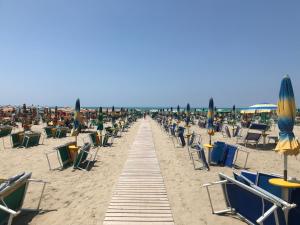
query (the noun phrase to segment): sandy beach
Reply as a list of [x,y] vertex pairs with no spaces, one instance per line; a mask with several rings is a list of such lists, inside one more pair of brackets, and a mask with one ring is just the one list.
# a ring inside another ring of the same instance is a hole
[[[5,177],[14,175],[23,171],[32,172],[32,178],[41,179],[49,182],[41,206],[43,210],[37,215],[28,213],[22,214],[14,219],[14,224],[19,225],[29,224],[34,225],[77,225],[81,224],[92,225],[102,225],[111,198],[112,192],[127,158],[127,152],[134,140],[141,123],[142,118],[132,126],[128,132],[123,133],[123,137],[115,139],[113,147],[100,148],[98,160],[88,173],[70,168],[60,171],[49,171],[45,153],[66,142],[74,140],[74,136],[61,139],[45,139],[43,144],[35,147],[16,149],[8,148],[1,151],[0,163],[1,167],[0,176]],[[174,219],[176,225],[202,225],[225,224],[239,225],[246,224],[237,218],[212,215],[206,190],[200,186],[205,183],[219,180],[217,174],[221,172],[232,176],[232,168],[212,166],[210,171],[194,170],[186,148],[175,147],[171,139],[161,128],[157,122],[149,118],[151,126],[155,148],[168,196]],[[269,150],[263,150],[240,146],[242,148],[250,152],[247,167],[250,171],[261,171],[282,174],[282,157],[274,152],[271,145]],[[29,187],[24,207],[34,208],[37,203],[38,195],[41,185],[33,185]],[[289,157],[289,176],[299,177],[300,172],[298,159],[294,157]],[[220,187],[215,187],[213,197],[216,209],[224,209],[223,197]],[[190,129],[200,135],[203,143],[208,143],[207,130],[194,125]],[[223,141],[227,143],[236,144],[236,139],[224,138],[220,132],[213,136],[213,141]],[[83,139],[87,134],[82,133],[78,136],[79,145],[83,144]],[[43,125],[34,125],[31,130],[42,131]],[[300,127],[295,126],[295,135],[299,137]],[[241,155],[237,162],[242,165],[245,155]],[[5,140],[6,147],[10,144],[8,136]],[[270,134],[278,133],[277,127]]]
[[[0,166],[1,165],[0,177],[10,177],[23,171],[32,172],[32,178],[39,179],[50,182],[47,186],[41,207],[43,210],[39,215],[29,214],[25,214],[15,218],[14,224],[19,225],[29,224],[32,225],[75,225],[84,224],[91,225],[102,224],[103,219],[111,197],[111,193],[123,167],[124,162],[127,157],[127,152],[134,138],[140,123],[138,121],[131,127],[129,132],[125,132],[121,138],[116,138],[112,147],[101,148],[98,154],[98,160],[90,171],[86,172],[77,170],[70,168],[60,171],[49,171],[48,164],[45,155],[45,153],[62,144],[74,140],[74,136],[60,139],[45,139],[44,144],[34,147],[26,149],[15,149],[9,148],[4,150],[1,148]],[[38,196],[41,186],[35,184],[29,188],[24,207],[36,207]],[[31,130],[40,131],[46,125],[33,126]],[[82,145],[82,140],[87,134],[80,134],[78,138],[79,144]],[[9,147],[9,139],[5,138],[6,144]]]

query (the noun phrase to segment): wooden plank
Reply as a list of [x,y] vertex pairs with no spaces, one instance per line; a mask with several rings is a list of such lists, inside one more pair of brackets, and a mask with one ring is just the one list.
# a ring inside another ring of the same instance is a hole
[[153,140],[151,128],[148,122],[144,121],[141,125],[140,129],[131,148],[128,153],[128,159],[124,166],[123,171],[113,192],[111,201],[107,210],[103,225],[174,225],[172,213],[170,209],[170,205],[167,196],[167,191],[165,187],[163,178],[160,171],[159,163],[156,156]]

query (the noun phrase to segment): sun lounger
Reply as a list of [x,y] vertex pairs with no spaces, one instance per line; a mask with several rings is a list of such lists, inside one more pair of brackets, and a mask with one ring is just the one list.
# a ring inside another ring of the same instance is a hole
[[224,126],[224,130],[222,130],[222,133],[223,137],[231,138],[231,136],[228,126]]
[[[39,211],[40,206],[44,191],[46,186],[46,182],[40,180],[36,180],[30,179],[32,173],[23,173],[8,179],[0,179],[0,225],[4,224],[11,225],[13,221],[13,218],[20,214],[24,210],[35,211]],[[22,209],[23,203],[25,198],[28,185],[31,182],[42,183],[43,185],[40,197],[38,203],[37,208],[33,210],[31,209]]]
[[[103,140],[103,142],[102,146],[105,147],[111,147],[113,145],[114,137],[114,136],[108,133],[105,133]],[[110,138],[110,143],[109,141]]]
[[6,148],[4,140],[5,137],[11,134],[13,127],[9,126],[1,126],[0,129],[0,137],[2,140],[4,150]]
[[57,130],[55,136],[57,138],[63,138],[67,136],[67,131],[68,133],[69,128],[65,127],[61,127],[57,128]]
[[41,133],[30,133],[26,134],[25,132],[23,144],[22,145],[26,148],[27,148],[39,145],[40,137],[41,137]]
[[216,142],[215,141],[214,146],[211,152],[211,161],[212,165],[224,166],[231,167],[236,167],[236,161],[238,158],[240,152],[242,152],[246,154],[245,162],[244,163],[243,168],[245,168],[247,164],[249,153],[249,152],[237,147],[237,146],[227,144],[223,142]]
[[[190,150],[190,154],[193,164],[194,169],[197,170],[195,169],[200,169],[200,170],[204,169],[208,171],[209,171],[209,166],[207,162],[204,150],[200,145],[201,144],[198,144],[194,146],[196,147]],[[200,164],[201,162],[201,166],[197,168],[195,164],[195,161],[199,161]],[[194,158],[194,153],[196,153],[197,157],[197,159]]]
[[246,147],[249,142],[256,144],[254,145],[256,145],[256,149],[262,135],[261,133],[257,133],[247,132],[247,133],[244,139],[244,144]]
[[90,163],[94,162],[97,156],[98,148],[94,154],[90,151],[91,147],[92,146],[88,143],[85,143],[84,146],[81,147],[79,152],[74,162],[73,168],[87,171],[89,169]]
[[[294,204],[290,204],[266,192],[261,191],[235,179],[229,177],[223,174],[219,174],[220,181],[206,184],[202,185],[207,189],[207,191],[209,198],[212,211],[213,214],[228,214],[228,213],[236,215],[249,224],[254,225],[260,224],[261,225],[287,225],[286,218],[287,212],[297,206]],[[212,201],[210,192],[208,187],[221,184],[225,200],[226,208],[227,209],[219,211],[215,211]],[[290,222],[287,224],[291,225]]]
[[47,138],[49,138],[53,137],[53,135],[52,130],[53,126],[46,126],[48,127],[44,127],[44,130]]
[[100,139],[97,133],[98,132],[91,132],[93,133],[89,133],[88,136],[90,140],[91,145],[95,148],[103,146],[102,145],[102,144]]
[[[269,179],[274,178],[278,178],[282,177],[282,176],[275,174],[270,174],[258,172],[259,173],[254,173],[247,171],[241,171],[241,175],[239,175],[235,174],[235,179],[239,179],[243,182],[245,182],[245,180],[248,180],[249,185],[256,190],[265,194],[280,202],[285,202],[285,201],[281,199],[282,193],[280,192],[282,192],[281,188],[274,186],[269,183]],[[290,225],[295,225],[299,224],[300,212],[300,189],[290,189],[289,194],[289,202],[295,205],[293,206],[295,207],[286,209],[285,213],[285,217],[288,222],[287,224]],[[254,184],[253,180],[255,180]]]
[[[70,142],[63,145],[57,146],[59,147],[54,148],[54,151],[47,152],[46,155],[47,160],[49,168],[49,170],[62,169],[66,168],[72,165],[72,161],[71,157],[69,153],[69,146],[74,145],[76,145],[76,142]],[[50,158],[49,156],[53,154],[56,154],[59,165],[58,167],[54,168],[53,169],[50,162]]]

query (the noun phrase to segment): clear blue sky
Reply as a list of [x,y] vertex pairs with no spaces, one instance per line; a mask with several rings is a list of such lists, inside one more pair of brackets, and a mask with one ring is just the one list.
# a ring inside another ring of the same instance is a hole
[[189,101],[192,107],[207,106],[209,97],[213,97],[217,107],[237,105],[246,106],[257,103],[277,101],[281,78],[286,74],[291,75],[298,107],[300,102],[300,1],[254,0],[249,1],[237,0],[114,0],[42,0],[0,0],[0,105],[7,104],[74,105],[76,98],[80,97],[82,105],[87,106],[111,105],[126,106],[170,106],[185,105]]

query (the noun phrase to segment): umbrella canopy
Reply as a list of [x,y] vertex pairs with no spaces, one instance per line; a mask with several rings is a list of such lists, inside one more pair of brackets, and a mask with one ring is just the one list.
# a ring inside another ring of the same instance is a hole
[[213,135],[214,133],[213,121],[214,119],[214,105],[213,98],[210,98],[209,102],[209,106],[207,116],[207,123],[208,133],[209,135]]
[[74,120],[74,128],[75,130],[79,128],[80,120],[79,122],[80,107],[80,102],[79,97],[76,101],[75,105]]
[[277,111],[278,117],[278,126],[280,130],[279,137],[279,141],[274,151],[284,154],[284,180],[287,180],[287,155],[298,155],[300,150],[300,146],[299,142],[295,138],[293,131],[294,124],[295,122],[296,108],[293,90],[292,84],[290,78],[287,76],[282,79],[279,95],[279,98]]
[[97,126],[97,130],[101,130],[102,132],[103,128],[103,118],[102,107],[100,107],[98,111],[98,119]]
[[241,113],[249,113],[247,114],[256,113],[269,113],[276,110],[277,109],[277,105],[273,104],[265,103],[261,103],[263,104],[256,104],[249,107],[241,111]]
[[293,131],[295,121],[296,111],[296,107],[293,90],[292,84],[290,78],[287,76],[282,79],[280,90],[277,112],[278,116],[278,126],[280,130],[279,137],[279,141],[275,149],[275,151],[289,155],[297,155],[300,151],[300,147],[299,143],[295,138]]
[[180,106],[178,104],[177,109],[178,114],[180,111]]
[[235,121],[236,108],[235,105],[233,105],[232,110],[232,117]]
[[188,102],[186,109],[187,113],[190,113],[190,108],[191,110],[190,105]]

